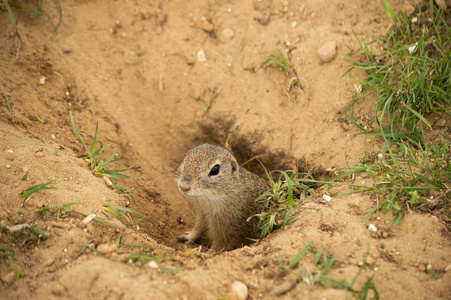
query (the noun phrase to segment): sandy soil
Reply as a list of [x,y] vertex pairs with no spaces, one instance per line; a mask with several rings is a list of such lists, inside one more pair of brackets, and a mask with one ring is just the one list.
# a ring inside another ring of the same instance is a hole
[[[12,265],[8,259],[0,260],[0,273],[5,287],[0,293],[2,299],[214,299],[235,297],[231,284],[238,280],[247,286],[250,299],[273,299],[286,282],[291,287],[279,298],[320,299],[346,299],[346,293],[329,285],[313,284],[312,278],[318,271],[314,264],[314,253],[308,253],[293,271],[287,271],[288,261],[310,240],[316,250],[324,246],[328,255],[338,257],[328,276],[337,280],[353,280],[368,250],[367,263],[353,286],[358,291],[370,276],[382,299],[451,299],[451,241],[443,232],[443,223],[433,215],[410,213],[396,226],[387,225],[392,215],[378,215],[371,219],[361,214],[375,205],[376,199],[364,194],[339,197],[326,204],[320,202],[323,193],[336,194],[346,189],[318,190],[296,212],[298,220],[287,228],[276,232],[256,245],[216,255],[177,243],[176,237],[191,227],[194,221],[193,203],[179,195],[172,172],[187,150],[198,143],[208,141],[228,146],[249,170],[262,174],[255,157],[272,169],[291,169],[293,156],[298,163],[298,168],[322,176],[325,170],[343,167],[349,162],[357,162],[365,151],[364,136],[353,136],[357,129],[345,130],[337,115],[350,103],[350,92],[359,84],[350,77],[339,78],[346,70],[346,45],[357,48],[352,28],[361,39],[367,33],[382,35],[388,29],[389,21],[379,1],[225,1],[65,1],[61,3],[64,15],[56,34],[46,17],[14,11],[22,40],[13,39],[13,27],[6,11],[0,13],[0,189],[1,193],[0,216],[4,225],[25,223],[54,234],[46,238],[24,231],[12,233],[5,229],[0,233],[1,244],[11,246],[20,274],[20,279],[11,280]],[[73,133],[68,112],[73,112],[79,132],[88,144],[92,141],[97,121],[99,125],[98,141],[110,145],[107,151],[110,156],[116,147],[124,166],[139,162],[119,184],[133,189],[134,200],[115,193],[101,177],[95,176],[81,157],[86,153]],[[293,48],[292,61],[305,89],[287,92],[289,78],[277,70],[259,68],[269,51]],[[106,249],[103,256],[92,251],[119,242],[123,244],[143,244],[154,247],[147,254],[161,256],[154,268],[140,262],[125,262],[128,252],[146,251],[132,247],[122,250]],[[129,214],[129,227],[103,213],[103,205],[126,206],[144,215]],[[54,179],[56,189],[39,191],[26,204],[19,195],[25,188]],[[318,49],[327,42],[336,42],[338,55],[330,62],[324,64],[317,55]],[[44,10],[55,25],[58,20],[58,8],[53,1],[44,1]],[[391,1],[396,10],[413,11],[416,1]],[[117,227],[110,227],[92,222],[82,225],[83,215],[96,214],[97,218]],[[389,234],[386,239],[367,230],[370,222]],[[205,113],[203,103],[195,99],[208,100],[214,86],[212,106]],[[207,32],[201,27],[206,19],[214,25],[213,31]],[[11,5],[35,8],[33,3],[11,1]],[[63,209],[62,204],[84,202],[70,207],[71,212]],[[198,54],[203,49],[207,61],[199,61]],[[364,122],[366,116],[364,107],[357,113]],[[355,72],[351,76],[361,80],[365,74]],[[372,51],[380,51],[380,44],[372,43]],[[11,103],[12,115],[7,107],[6,96]],[[20,180],[28,170],[28,180]],[[296,283],[298,275],[305,278]]]

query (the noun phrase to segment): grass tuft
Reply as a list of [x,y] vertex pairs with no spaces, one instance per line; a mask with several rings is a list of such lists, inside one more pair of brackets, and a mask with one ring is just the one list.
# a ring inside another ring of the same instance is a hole
[[[342,280],[338,280],[327,276],[332,269],[334,267],[338,266],[337,260],[340,254],[333,255],[333,256],[326,254],[326,247],[322,246],[318,251],[312,245],[312,241],[308,241],[300,251],[288,261],[288,266],[284,265],[280,266],[280,270],[276,276],[289,272],[297,277],[296,283],[299,284],[304,283],[321,285],[324,289],[331,285],[336,288],[345,290],[360,299],[367,299],[369,291],[372,290],[373,292],[374,299],[379,299],[379,294],[373,282],[372,282],[374,275],[367,279],[360,290],[354,287],[357,279],[365,267],[369,250],[369,246],[365,256],[363,262],[358,271],[354,276],[351,281],[348,281],[344,275]],[[299,262],[309,252],[314,253],[313,264],[315,268],[310,270]]]
[[[385,51],[383,55],[376,56],[370,52],[366,39],[362,40],[354,33],[359,46],[357,50],[349,49],[347,56],[350,66],[343,76],[354,70],[363,70],[368,74],[358,91],[351,91],[354,95],[352,102],[343,113],[360,130],[360,134],[365,134],[380,144],[380,150],[376,154],[367,152],[360,163],[341,170],[343,173],[332,179],[338,179],[357,174],[374,179],[375,183],[370,186],[353,185],[355,192],[370,191],[377,196],[378,206],[365,214],[366,216],[380,210],[383,214],[390,210],[394,216],[392,222],[396,223],[413,208],[426,212],[439,209],[451,230],[451,181],[450,146],[451,140],[446,130],[435,125],[437,118],[449,119],[451,112],[451,29],[449,23],[450,11],[444,11],[435,6],[434,1],[419,6],[411,16],[407,16],[402,12],[396,15],[387,0],[382,0],[382,4],[392,23],[392,28],[386,37],[376,37]],[[372,114],[366,124],[354,117],[354,106],[364,100],[372,102]],[[425,23],[419,20],[432,20]]]
[[[95,175],[103,176],[107,176],[113,179],[119,178],[127,179],[131,177],[122,173],[134,167],[138,163],[136,162],[129,167],[122,169],[118,169],[116,164],[116,169],[107,169],[107,166],[112,163],[118,163],[122,160],[115,160],[117,152],[117,147],[114,153],[105,161],[100,160],[100,156],[107,148],[107,146],[102,146],[98,149],[94,151],[95,145],[97,139],[98,129],[98,121],[96,127],[94,138],[89,149],[87,146],[81,136],[76,126],[72,113],[70,111],[70,119],[73,126],[73,130],[76,136],[79,140],[88,154],[82,158],[88,159],[90,163],[90,167],[94,172]],[[124,192],[124,189],[116,189],[119,191]]]
[[[268,171],[262,164],[271,186],[271,190],[266,192],[255,200],[263,204],[263,209],[262,213],[254,215],[248,218],[248,221],[254,217],[258,217],[258,230],[260,232],[260,239],[264,238],[274,230],[290,224],[296,220],[297,216],[292,216],[293,209],[300,204],[307,195],[312,192],[311,188],[303,183],[303,179],[298,179],[298,177],[305,174],[299,174],[292,171]],[[278,178],[276,174],[279,174]]]
[[275,52],[270,52],[269,56],[264,60],[260,67],[263,68],[270,67],[278,70],[282,72],[289,72],[292,68],[291,62],[289,57],[291,52],[294,49],[290,49],[287,53],[286,57],[282,52],[281,50],[273,51]]

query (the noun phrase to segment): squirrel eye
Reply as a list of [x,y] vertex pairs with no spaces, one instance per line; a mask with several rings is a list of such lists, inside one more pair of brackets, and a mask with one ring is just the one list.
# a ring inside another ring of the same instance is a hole
[[219,174],[220,166],[221,165],[216,164],[216,165],[212,167],[208,175],[209,176],[214,176]]

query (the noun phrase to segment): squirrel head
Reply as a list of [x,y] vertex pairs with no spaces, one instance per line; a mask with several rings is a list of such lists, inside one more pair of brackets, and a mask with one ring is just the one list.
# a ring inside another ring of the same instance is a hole
[[182,194],[187,197],[207,201],[219,201],[225,197],[228,189],[233,188],[234,183],[238,179],[239,173],[239,166],[237,160],[230,151],[223,147],[210,144],[202,144],[190,150],[189,150],[176,172],[176,180],[179,189]]

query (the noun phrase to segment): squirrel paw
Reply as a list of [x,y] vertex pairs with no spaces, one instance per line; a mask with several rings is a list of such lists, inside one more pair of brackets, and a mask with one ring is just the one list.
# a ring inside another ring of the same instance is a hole
[[192,236],[191,232],[185,232],[184,234],[177,237],[177,240],[181,242],[185,242],[185,244],[193,244],[194,242],[194,240]]

